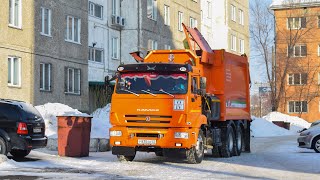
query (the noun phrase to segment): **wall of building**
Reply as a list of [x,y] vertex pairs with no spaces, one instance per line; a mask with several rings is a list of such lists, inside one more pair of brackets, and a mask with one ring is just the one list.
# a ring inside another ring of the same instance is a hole
[[[33,93],[33,56],[32,56],[34,40],[33,37],[34,29],[33,31],[34,22],[29,20],[34,18],[34,5],[33,1],[29,2],[30,1],[23,0],[21,12],[22,12],[22,24],[21,28],[17,28],[9,26],[9,1],[5,1],[1,3],[0,9],[1,13],[0,20],[0,70],[1,74],[0,79],[0,98],[11,99],[15,99],[22,100],[27,102],[32,103],[34,98]],[[17,87],[13,87],[8,85],[8,56],[12,56],[21,58],[21,86]]]
[[[277,80],[278,89],[279,91],[280,78],[279,73],[284,73],[285,62],[288,60],[290,65],[287,73],[285,76],[285,82],[284,93],[280,103],[279,110],[280,112],[295,116],[300,116],[310,122],[312,122],[319,119],[320,115],[320,98],[318,97],[310,98],[310,96],[316,95],[320,96],[319,89],[319,81],[320,65],[318,51],[318,47],[320,43],[320,30],[318,27],[318,18],[320,10],[320,7],[309,7],[306,9],[284,9],[274,10],[275,14],[277,27],[276,51],[277,69]],[[287,48],[290,41],[296,41],[292,38],[290,38],[290,34],[293,35],[298,33],[304,35],[299,35],[297,41],[293,44],[303,44],[307,45],[307,57],[292,57],[288,59],[287,55]],[[287,25],[287,17],[307,17],[307,25],[305,29],[299,30],[288,30]],[[309,75],[307,85],[289,85],[288,80],[288,73],[308,73]],[[289,113],[289,101],[308,101],[308,113]]]

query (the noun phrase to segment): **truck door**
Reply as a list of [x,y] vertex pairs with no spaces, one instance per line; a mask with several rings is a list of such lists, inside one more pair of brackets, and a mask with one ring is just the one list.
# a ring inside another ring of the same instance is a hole
[[201,113],[201,97],[198,93],[199,87],[199,82],[200,76],[191,76],[191,89],[190,110],[190,114],[193,119],[198,119]]

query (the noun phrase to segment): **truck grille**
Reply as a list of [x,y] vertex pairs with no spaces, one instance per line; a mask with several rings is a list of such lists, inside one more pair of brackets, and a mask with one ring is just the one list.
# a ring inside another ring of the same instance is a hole
[[154,115],[125,115],[126,121],[128,124],[135,123],[141,123],[146,124],[144,123],[151,124],[170,124],[170,122],[172,118],[172,116]]

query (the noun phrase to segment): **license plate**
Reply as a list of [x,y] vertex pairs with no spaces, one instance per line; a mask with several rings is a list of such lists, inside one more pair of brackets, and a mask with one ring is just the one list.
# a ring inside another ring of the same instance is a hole
[[41,128],[33,128],[33,132],[36,133],[41,133]]
[[156,144],[156,140],[148,140],[138,139],[138,144],[141,145],[155,145]]

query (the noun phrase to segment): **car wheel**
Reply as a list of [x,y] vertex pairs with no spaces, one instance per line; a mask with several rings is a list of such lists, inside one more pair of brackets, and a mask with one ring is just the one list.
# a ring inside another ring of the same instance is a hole
[[7,153],[7,147],[6,143],[4,139],[0,137],[0,154],[5,155],[6,157]]
[[186,151],[186,154],[188,162],[192,164],[197,164],[202,162],[204,155],[204,136],[202,131],[200,129],[198,136],[197,142],[195,147],[193,147],[190,149]]
[[320,136],[316,137],[313,141],[313,142],[312,146],[314,150],[318,153],[320,153]]
[[23,158],[28,155],[31,151],[32,150],[16,150],[14,149],[10,151],[10,153],[13,157],[18,158]]

